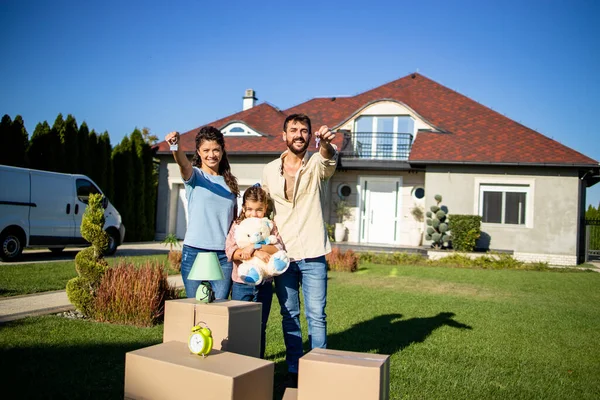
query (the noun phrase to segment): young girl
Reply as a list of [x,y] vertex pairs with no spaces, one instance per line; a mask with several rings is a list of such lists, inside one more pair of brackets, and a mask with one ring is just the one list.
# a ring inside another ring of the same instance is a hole
[[238,267],[241,262],[255,256],[267,262],[272,254],[284,249],[283,243],[276,226],[273,221],[273,227],[270,234],[276,236],[277,240],[277,244],[273,245],[262,245],[260,249],[255,249],[252,244],[244,248],[240,248],[236,245],[235,238],[235,231],[240,222],[247,218],[262,218],[267,215],[268,203],[268,194],[257,184],[247,189],[244,193],[242,209],[238,218],[232,225],[226,240],[225,249],[226,254],[229,260],[233,261],[232,280],[233,280],[232,295],[232,300],[249,301],[257,301],[262,303],[262,321],[260,357],[264,359],[265,343],[265,337],[266,327],[271,307],[273,291],[272,279],[266,279],[262,284],[254,286],[243,283],[243,281],[238,275]]

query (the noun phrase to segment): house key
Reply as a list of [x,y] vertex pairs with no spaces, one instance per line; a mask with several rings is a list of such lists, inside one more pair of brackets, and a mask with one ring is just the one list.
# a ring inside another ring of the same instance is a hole
[[170,147],[170,151],[174,151],[174,152],[178,151],[178,143],[177,138],[172,138],[170,142],[169,141]]

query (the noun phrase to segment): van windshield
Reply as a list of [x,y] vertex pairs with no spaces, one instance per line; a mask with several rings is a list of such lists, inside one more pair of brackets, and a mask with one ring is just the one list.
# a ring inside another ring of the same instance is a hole
[[88,205],[88,199],[90,194],[101,194],[100,190],[92,183],[90,181],[83,179],[77,179],[76,182],[77,196],[80,201]]

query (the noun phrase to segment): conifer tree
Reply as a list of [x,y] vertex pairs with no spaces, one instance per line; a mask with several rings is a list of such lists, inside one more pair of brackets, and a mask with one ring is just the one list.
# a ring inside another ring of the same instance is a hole
[[75,119],[70,113],[64,122],[62,131],[60,131],[62,148],[64,156],[63,161],[63,171],[67,173],[79,173],[79,147],[77,141],[78,127]]
[[50,131],[48,142],[49,149],[52,153],[52,161],[47,170],[61,172],[66,172],[65,163],[65,153],[63,145],[63,138],[65,127],[65,122],[61,113],[59,113]]
[[24,125],[24,121],[20,115],[17,115],[13,121],[11,127],[11,141],[7,145],[9,146],[13,159],[13,163],[11,165],[22,167],[27,167],[28,163],[27,158],[27,152],[29,145],[28,133]]
[[90,176],[91,170],[91,166],[89,138],[90,134],[89,129],[85,121],[80,125],[78,132],[77,139],[79,157],[78,168],[78,172],[85,175]]
[[52,142],[51,135],[51,129],[46,120],[42,123],[38,123],[35,128],[30,141],[30,144],[27,155],[30,167],[34,169],[56,171],[55,166],[56,168],[55,153],[53,155],[51,143]]
[[9,115],[5,114],[2,118],[0,122],[0,139],[3,143],[7,143],[0,146],[0,164],[7,165],[14,165],[11,163],[12,159],[10,146],[7,144],[12,142],[11,133],[12,135],[12,120]]

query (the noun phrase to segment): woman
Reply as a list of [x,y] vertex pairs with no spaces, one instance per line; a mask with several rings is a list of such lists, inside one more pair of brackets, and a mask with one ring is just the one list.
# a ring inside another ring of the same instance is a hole
[[[226,152],[223,134],[217,129],[211,126],[201,128],[195,139],[196,152],[191,164],[180,147],[172,152],[179,167],[185,186],[188,205],[188,223],[182,253],[181,272],[187,297],[194,298],[200,282],[187,279],[197,254],[201,252],[215,252],[219,258],[224,278],[218,281],[210,281],[217,300],[228,298],[232,283],[232,264],[225,253],[225,242],[229,229],[236,214],[237,198],[239,194],[237,179],[232,175]],[[180,136],[178,132],[171,132],[165,137],[166,142],[172,145],[177,144]]]

